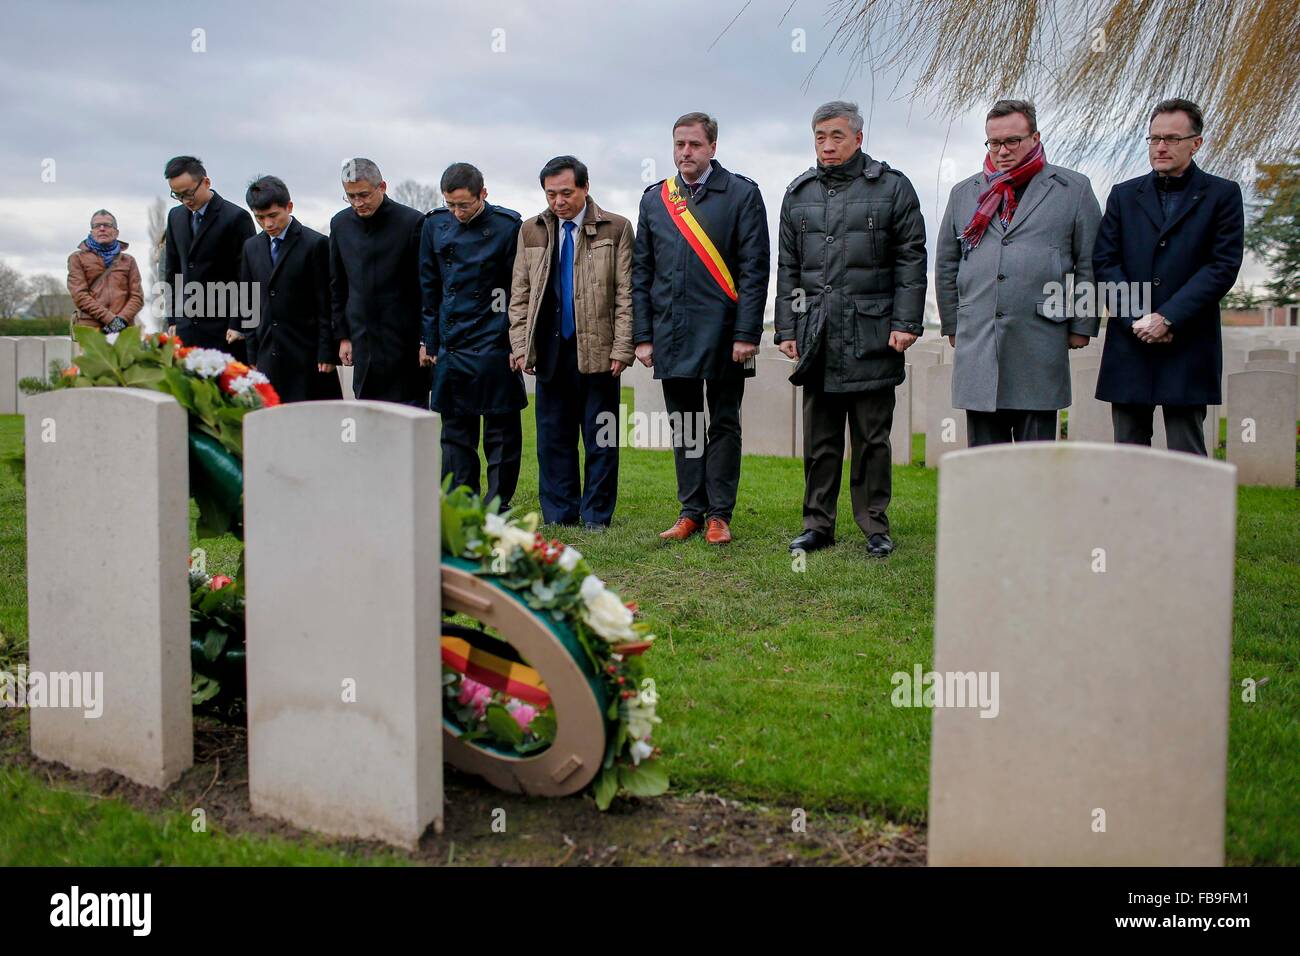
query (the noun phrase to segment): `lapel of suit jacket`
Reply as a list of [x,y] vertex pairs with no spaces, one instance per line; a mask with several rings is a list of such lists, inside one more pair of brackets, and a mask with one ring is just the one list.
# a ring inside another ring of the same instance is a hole
[[182,274],[188,271],[189,252],[193,241],[193,235],[190,216],[190,211],[183,206],[179,206],[175,208],[181,213],[175,217],[177,224],[175,230],[176,245],[181,259]]
[[224,201],[214,190],[204,216],[204,222],[197,235],[193,235],[191,226],[191,240],[189,249],[191,253],[204,239],[211,232],[220,208]]
[[1150,219],[1157,232],[1162,230],[1164,223],[1164,213],[1157,197],[1155,183],[1156,175],[1153,170],[1144,179],[1137,189],[1137,202]]
[[[274,260],[271,266],[268,282],[273,281],[280,267],[285,261],[290,249],[294,244],[301,227],[295,217],[285,232],[280,247],[278,255]],[[266,245],[268,258],[270,260],[271,239],[268,237]]]
[[1011,222],[1005,231],[1005,235],[1009,235],[1016,230],[1041,203],[1057,183],[1050,166],[1046,166],[1028,184],[1022,198],[1013,215]]
[[[1179,204],[1174,216],[1163,223],[1160,229],[1160,238],[1165,235],[1196,207],[1207,191],[1206,174],[1198,167],[1193,164],[1188,182],[1184,189],[1187,195]],[[1153,181],[1151,192],[1155,192]],[[1158,196],[1156,200],[1158,207]]]

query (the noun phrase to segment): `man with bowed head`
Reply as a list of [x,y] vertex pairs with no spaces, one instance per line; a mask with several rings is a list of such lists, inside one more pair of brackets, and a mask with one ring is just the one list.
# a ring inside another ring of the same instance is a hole
[[[646,189],[641,200],[632,272],[635,356],[661,381],[673,431],[673,449],[680,507],[678,520],[660,538],[682,541],[704,528],[707,543],[719,545],[732,541],[731,523],[741,468],[740,410],[746,378],[754,376],[754,357],[761,337],[769,277],[770,254],[766,213],[758,184],[726,169],[714,159],[719,124],[708,114],[694,111],[678,118],[673,127],[673,153],[677,174]],[[709,422],[702,456],[687,448],[683,432],[703,421],[707,401]]]
[[942,331],[954,346],[952,406],[966,410],[969,445],[1055,439],[1059,410],[1071,404],[1068,350],[1083,347],[1098,333],[1100,318],[1096,309],[1077,309],[1052,292],[1072,287],[1066,277],[1074,275],[1074,286],[1085,289],[1093,285],[1093,247],[1101,212],[1087,176],[1046,162],[1033,104],[1023,100],[1001,100],[987,114],[984,171],[953,186],[938,236],[935,267],[937,299]]
[[353,390],[355,397],[426,407],[429,386],[428,375],[421,367],[419,353],[422,318],[419,279],[419,238],[425,215],[386,196],[386,184],[375,162],[358,157],[343,164],[342,186],[349,206],[331,219],[330,258],[333,334],[339,342],[339,359],[342,365],[354,367]]

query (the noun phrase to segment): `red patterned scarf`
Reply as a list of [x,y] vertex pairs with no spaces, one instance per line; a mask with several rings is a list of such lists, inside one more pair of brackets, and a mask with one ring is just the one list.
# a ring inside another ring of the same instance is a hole
[[984,164],[984,176],[988,187],[980,194],[978,207],[970,222],[960,236],[964,257],[978,245],[993,216],[994,212],[1001,208],[999,217],[1004,229],[1009,226],[1017,206],[1014,190],[1027,183],[1045,167],[1045,154],[1040,141],[1034,147],[1017,166],[1002,172],[997,171],[990,154],[986,154]]

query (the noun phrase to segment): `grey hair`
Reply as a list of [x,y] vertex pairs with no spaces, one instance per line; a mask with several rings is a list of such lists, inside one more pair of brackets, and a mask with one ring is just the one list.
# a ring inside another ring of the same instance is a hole
[[107,216],[112,220],[114,229],[118,228],[116,217],[109,211],[105,209],[100,209],[92,213],[90,221],[93,227],[94,218],[101,216]]
[[819,123],[835,118],[844,118],[848,120],[853,133],[858,133],[862,131],[864,124],[862,115],[857,104],[849,101],[830,101],[817,108],[813,115],[812,126],[814,130]]
[[366,182],[373,186],[379,186],[383,179],[382,175],[378,167],[372,160],[364,158],[355,158],[345,161],[342,170],[342,182],[349,183]]

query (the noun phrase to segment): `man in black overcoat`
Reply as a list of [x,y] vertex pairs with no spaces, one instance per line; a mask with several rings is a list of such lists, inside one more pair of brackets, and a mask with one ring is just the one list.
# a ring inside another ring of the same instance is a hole
[[425,214],[386,197],[386,183],[373,161],[358,157],[343,164],[343,186],[350,207],[332,217],[330,240],[331,287],[334,334],[339,341],[339,359],[344,366],[354,366],[353,391],[357,399],[392,401],[427,409],[430,378],[419,362],[422,320],[419,274],[419,240]]
[[241,281],[258,284],[259,314],[246,339],[248,362],[268,377],[282,402],[343,397],[336,368],[337,348],[332,332],[330,297],[329,239],[299,222],[292,214],[293,204],[286,184],[276,176],[262,176],[249,185],[245,200],[263,231],[245,242],[242,258]]

